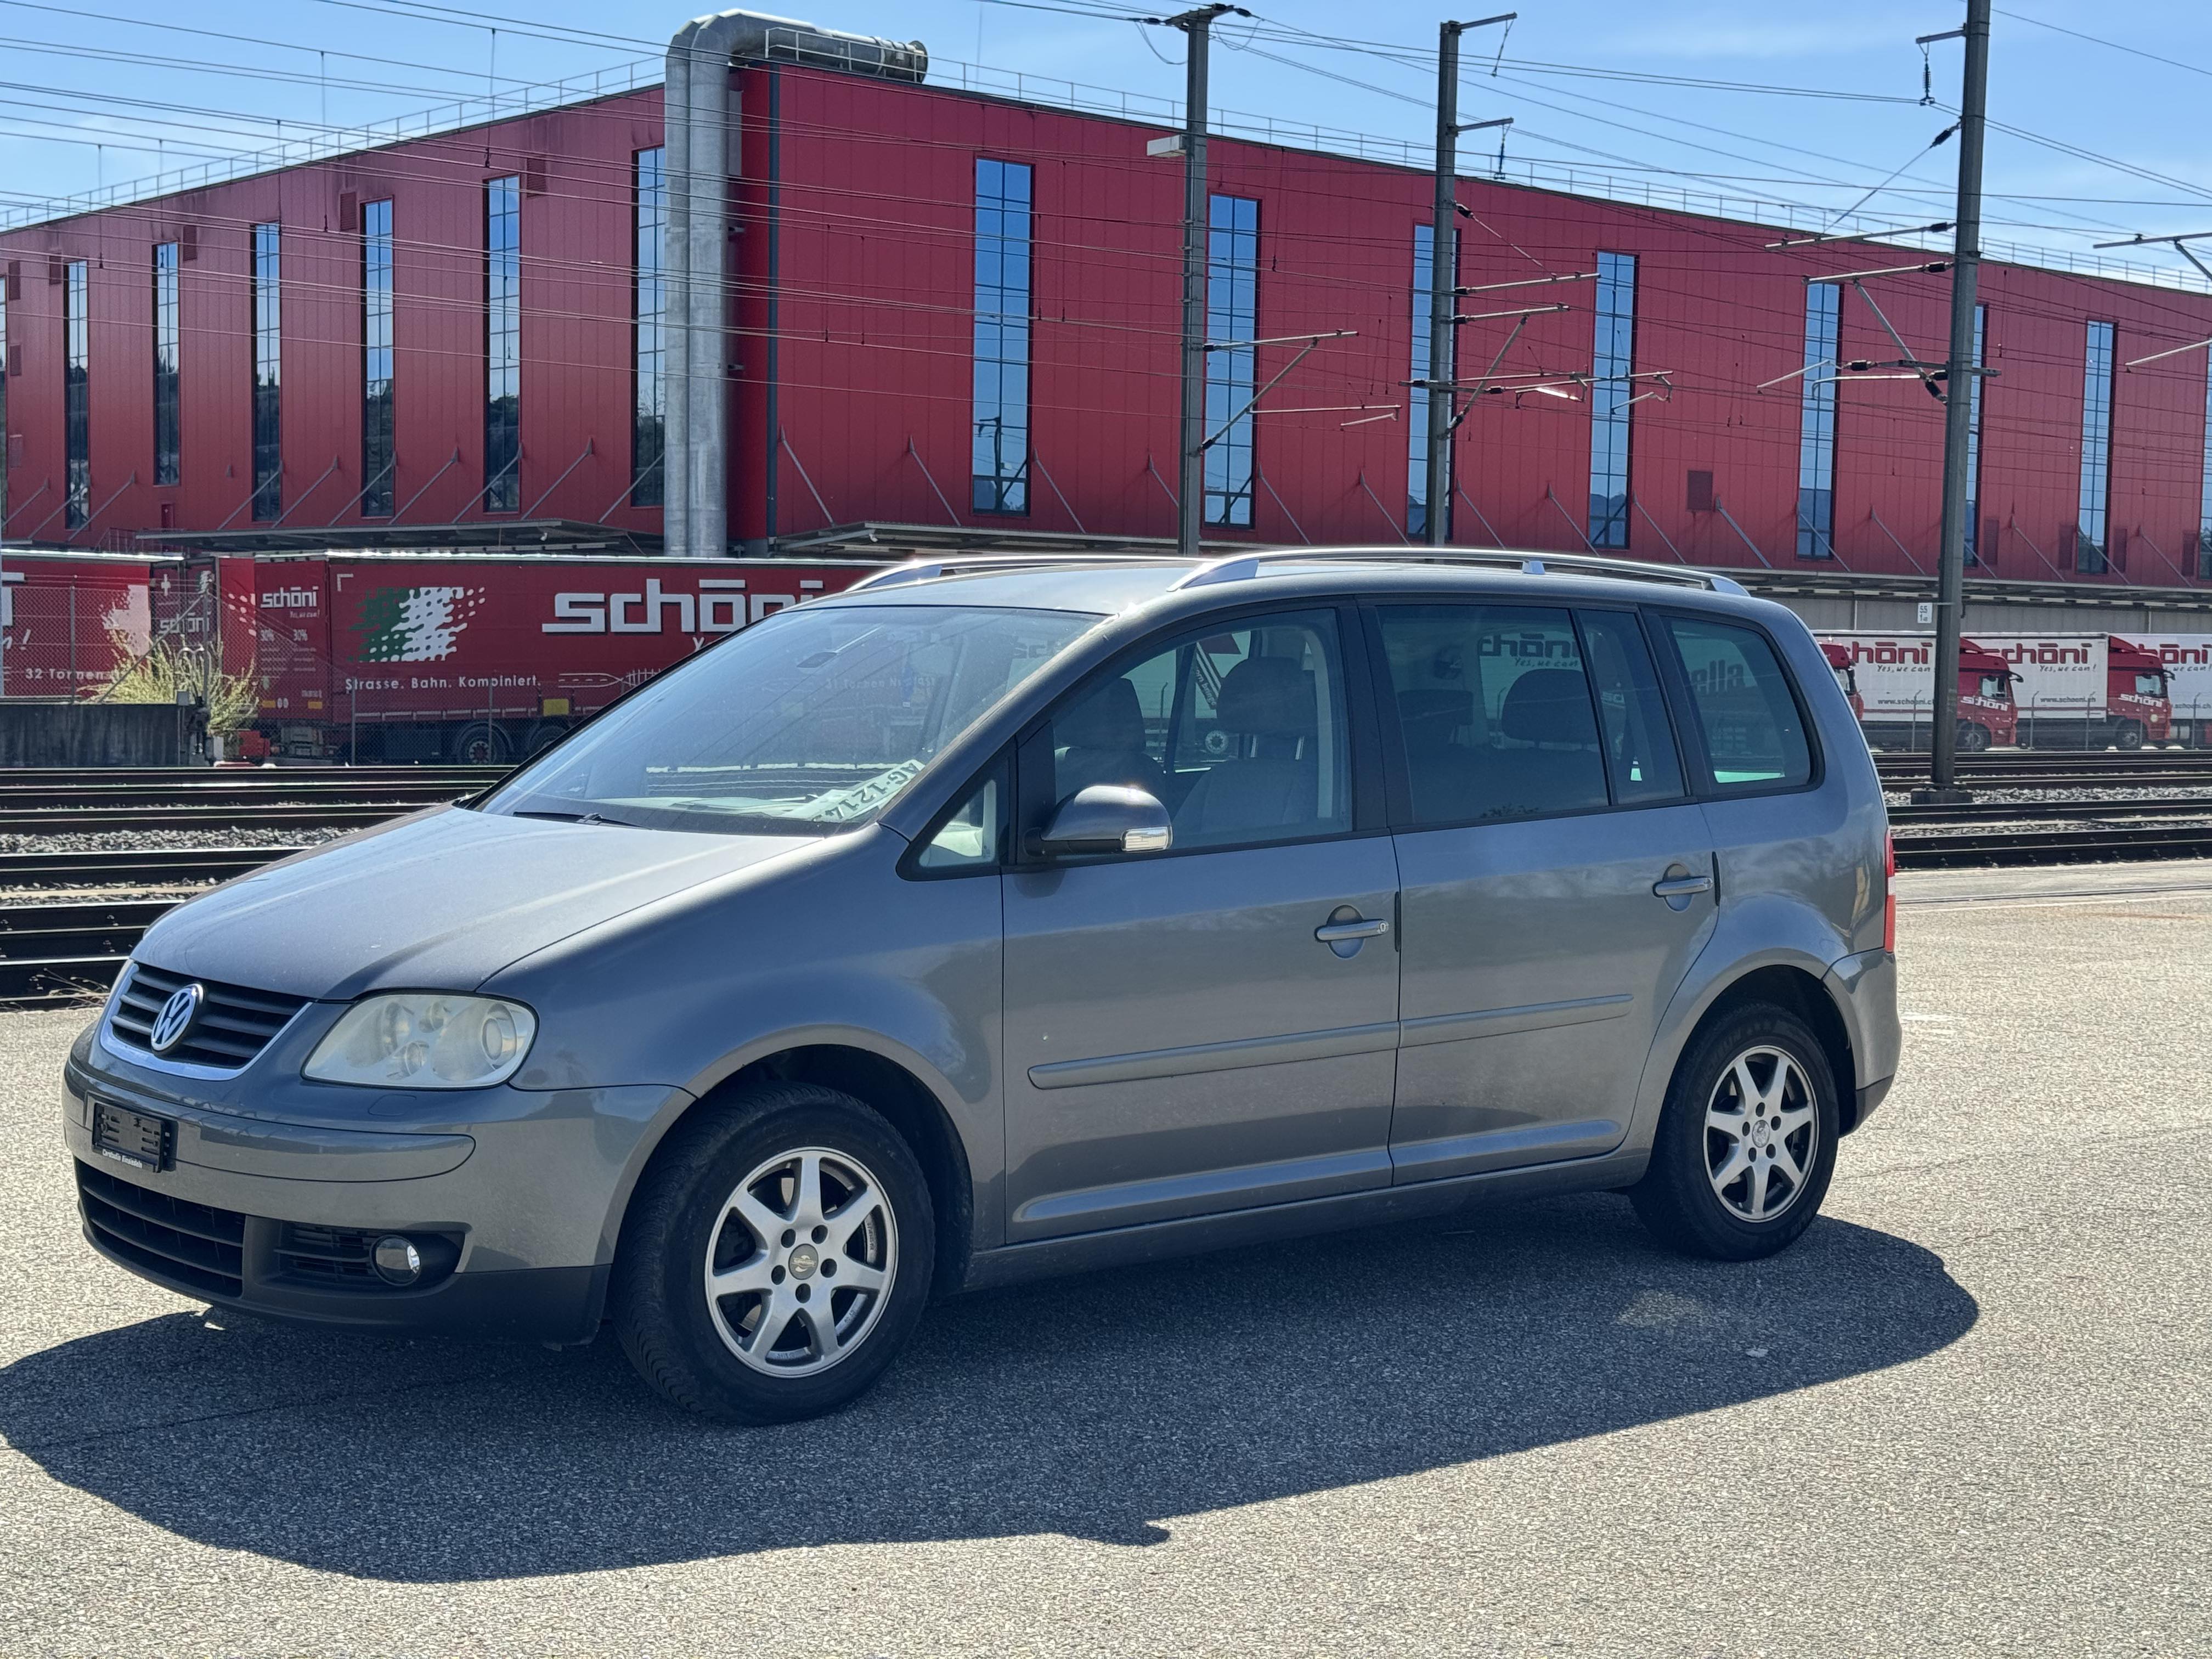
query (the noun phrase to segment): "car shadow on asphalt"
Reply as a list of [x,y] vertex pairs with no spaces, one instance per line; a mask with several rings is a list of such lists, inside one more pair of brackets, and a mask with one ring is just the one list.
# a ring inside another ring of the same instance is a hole
[[944,1304],[877,1391],[837,1417],[763,1431],[721,1428],[662,1408],[633,1376],[611,1339],[568,1352],[342,1334],[181,1312],[62,1344],[0,1370],[0,1436],[54,1478],[188,1540],[371,1579],[425,1583],[568,1573],[810,1546],[1058,1534],[1134,1547],[1164,1540],[1168,1518],[1404,1475],[1738,1405],[1923,1358],[1971,1329],[1978,1308],[1929,1250],[1876,1230],[1825,1218],[1780,1258],[1739,1265],[1683,1261],[1656,1251],[1620,1198],[1588,1195],[1065,1279]]

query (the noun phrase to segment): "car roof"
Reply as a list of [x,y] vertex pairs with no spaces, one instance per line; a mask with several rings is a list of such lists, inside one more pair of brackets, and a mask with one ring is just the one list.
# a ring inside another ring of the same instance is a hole
[[1347,548],[1256,549],[1250,553],[1196,561],[1161,555],[993,556],[921,561],[883,571],[851,590],[812,603],[974,605],[1061,611],[1111,617],[1156,606],[1163,616],[1196,613],[1271,599],[1463,592],[1530,602],[1620,603],[1656,599],[1669,601],[1745,594],[1738,585],[1720,574],[1585,556],[1461,549]]

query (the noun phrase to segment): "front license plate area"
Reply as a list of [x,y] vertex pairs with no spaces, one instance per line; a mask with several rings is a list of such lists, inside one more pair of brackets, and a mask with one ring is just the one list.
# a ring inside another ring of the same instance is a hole
[[174,1166],[175,1121],[95,1100],[92,1133],[93,1147],[100,1156],[151,1171],[159,1171]]

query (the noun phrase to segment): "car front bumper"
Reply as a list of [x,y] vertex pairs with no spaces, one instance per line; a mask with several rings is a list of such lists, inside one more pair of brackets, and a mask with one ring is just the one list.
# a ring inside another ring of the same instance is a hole
[[[532,1091],[498,1088],[419,1103],[445,1121],[299,1122],[218,1109],[190,1098],[190,1082],[149,1076],[96,1042],[80,1045],[64,1074],[64,1139],[76,1163],[80,1212],[88,1242],[106,1258],[176,1292],[262,1315],[337,1325],[477,1332],[567,1343],[589,1340],[600,1320],[622,1206],[652,1133],[690,1103],[684,1091],[659,1085]],[[160,1170],[119,1159],[93,1144],[94,1100],[164,1118],[176,1126]],[[450,1243],[450,1269],[402,1289],[362,1268],[365,1240],[388,1233]],[[299,1105],[296,1089],[279,1085],[273,1106]]]

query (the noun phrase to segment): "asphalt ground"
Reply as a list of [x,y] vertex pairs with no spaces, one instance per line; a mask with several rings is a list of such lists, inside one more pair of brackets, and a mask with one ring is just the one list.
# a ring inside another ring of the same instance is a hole
[[55,1072],[82,1014],[0,1014],[0,1655],[2170,1655],[2212,1653],[2212,1267],[2205,1241],[2212,1152],[2212,863],[1908,875],[1900,933],[1909,1045],[1899,1088],[1844,1151],[1825,1218],[1779,1260],[1727,1267],[1658,1254],[1619,1197],[1579,1197],[1064,1281],[945,1306],[878,1393],[837,1419],[763,1432],[702,1426],[657,1406],[610,1343],[562,1353],[321,1334],[220,1319],[100,1262],[79,1241],[53,1104]]

